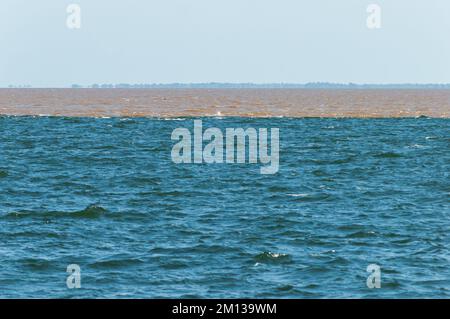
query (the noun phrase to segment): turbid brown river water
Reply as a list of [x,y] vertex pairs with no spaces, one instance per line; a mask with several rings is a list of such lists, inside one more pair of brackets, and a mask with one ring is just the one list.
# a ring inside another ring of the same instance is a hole
[[337,89],[0,89],[0,115],[43,115],[66,116],[107,117],[138,117],[142,116],[155,117],[217,116],[272,117],[412,117],[423,116],[443,118],[450,118],[450,90],[380,89],[361,90]]

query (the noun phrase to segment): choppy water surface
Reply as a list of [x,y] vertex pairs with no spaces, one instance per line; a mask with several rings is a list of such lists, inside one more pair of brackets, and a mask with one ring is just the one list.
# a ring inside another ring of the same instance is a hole
[[[299,298],[326,297],[450,297],[450,205],[450,121],[446,119],[253,119],[235,118],[203,120],[203,127],[279,127],[281,140],[280,171],[275,175],[260,175],[259,164],[175,165],[170,158],[172,130],[177,127],[193,128],[193,119],[165,120],[141,118],[127,119],[0,117],[0,297],[263,297]],[[371,290],[366,287],[366,267],[374,262],[382,268],[382,288]],[[66,266],[73,263],[81,265],[82,288],[70,290],[66,286]]]

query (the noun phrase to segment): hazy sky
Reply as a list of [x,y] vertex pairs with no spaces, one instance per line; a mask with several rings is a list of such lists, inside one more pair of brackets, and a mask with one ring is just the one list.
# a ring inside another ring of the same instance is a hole
[[[442,0],[197,0],[38,0],[1,0],[0,8],[0,86],[27,84],[35,86],[67,86],[73,83],[85,84],[100,83],[238,82],[295,82],[300,83],[317,81],[371,83],[405,83],[450,82],[450,0]],[[81,6],[81,29],[67,29],[66,6],[75,2]],[[381,6],[381,29],[367,29],[367,6],[373,2]]]

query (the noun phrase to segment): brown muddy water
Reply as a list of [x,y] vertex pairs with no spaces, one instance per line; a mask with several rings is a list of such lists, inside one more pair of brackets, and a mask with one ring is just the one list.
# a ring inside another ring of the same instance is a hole
[[382,89],[357,90],[343,89],[0,89],[0,115],[36,115],[98,117],[174,117],[199,116],[283,117],[383,117],[411,117],[424,116],[440,118],[450,118],[450,90]]

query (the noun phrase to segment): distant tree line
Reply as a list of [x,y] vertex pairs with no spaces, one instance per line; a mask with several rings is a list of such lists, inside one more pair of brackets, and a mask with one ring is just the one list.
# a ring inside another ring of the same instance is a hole
[[303,84],[291,83],[268,83],[264,84],[252,83],[229,83],[212,82],[208,83],[151,83],[153,84],[143,83],[131,84],[127,83],[109,84],[94,84],[87,86],[77,84],[73,84],[71,88],[87,88],[102,89],[123,88],[127,89],[164,88],[218,88],[216,89],[225,88],[295,88],[328,89],[372,89],[376,88],[393,89],[450,89],[450,84],[416,84],[412,83],[398,84],[366,84],[344,83],[316,82],[312,82]]
[[8,85],[8,88],[32,88],[32,86],[30,85]]

